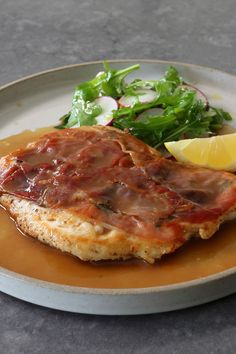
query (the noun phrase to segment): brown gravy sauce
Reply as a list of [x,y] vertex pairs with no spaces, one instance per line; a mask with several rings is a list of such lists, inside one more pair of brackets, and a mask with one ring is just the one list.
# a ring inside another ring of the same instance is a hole
[[[210,240],[195,240],[191,241],[180,249],[174,254],[166,256],[161,260],[152,265],[147,264],[141,261],[109,262],[93,263],[83,262],[70,255],[65,254],[26,236],[22,235],[15,225],[14,221],[10,219],[5,210],[0,209],[0,223],[1,227],[0,238],[0,266],[5,268],[27,276],[56,283],[63,284],[86,287],[101,288],[130,288],[147,287],[171,284],[199,278],[225,270],[236,266],[236,221],[230,222],[222,226],[219,232]],[[0,141],[0,155],[2,156],[20,147],[24,147],[27,143],[35,140],[43,134],[54,130],[51,128],[43,128],[35,131],[27,131]]]

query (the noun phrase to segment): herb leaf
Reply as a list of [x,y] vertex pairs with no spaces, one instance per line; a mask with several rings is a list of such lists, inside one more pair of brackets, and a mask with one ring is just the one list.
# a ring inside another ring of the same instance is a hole
[[99,115],[102,111],[101,107],[93,102],[97,97],[102,96],[111,96],[115,98],[119,97],[123,94],[124,86],[124,79],[126,75],[139,68],[139,64],[124,69],[118,70],[110,69],[108,63],[104,63],[104,71],[100,73],[94,78],[77,86],[75,90],[72,102],[72,106],[69,117],[69,119],[67,115],[62,118],[61,128],[69,128],[73,126],[92,125],[96,124],[95,117]]
[[[102,107],[95,103],[95,99],[100,96],[110,96],[116,99],[124,95],[129,96],[133,96],[137,98],[131,107],[119,107],[119,109],[113,112],[113,120],[112,125],[120,129],[127,129],[134,135],[148,144],[156,148],[161,146],[166,141],[188,138],[200,137],[208,135],[216,134],[226,121],[232,120],[230,114],[219,108],[211,107],[208,108],[197,96],[196,90],[189,88],[183,88],[184,81],[175,68],[171,66],[167,70],[163,78],[156,80],[144,80],[136,79],[129,83],[125,83],[125,77],[130,73],[139,68],[138,64],[124,69],[118,70],[111,69],[109,65],[105,61],[104,66],[104,71],[100,72],[96,77],[89,81],[82,83],[76,87],[73,98],[71,111],[61,118],[61,124],[56,127],[60,129],[86,125],[93,125],[97,124],[96,117],[102,113]],[[153,102],[145,103],[140,103],[138,96],[141,89],[150,89],[157,92],[156,98]],[[148,109],[156,107],[162,108],[161,115],[152,115],[148,113]],[[142,119],[136,119],[143,111],[145,114]]]

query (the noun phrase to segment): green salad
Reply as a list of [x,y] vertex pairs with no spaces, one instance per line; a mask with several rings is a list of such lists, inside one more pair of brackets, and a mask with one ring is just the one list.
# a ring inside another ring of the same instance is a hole
[[151,146],[157,148],[163,145],[164,142],[188,138],[202,137],[214,135],[221,129],[225,121],[230,121],[232,118],[230,114],[219,108],[211,107],[205,94],[195,87],[185,82],[178,72],[176,68],[170,66],[161,79],[146,80],[136,79],[129,83],[125,81],[126,76],[141,67],[137,64],[121,70],[116,70],[109,67],[108,63],[104,63],[104,71],[100,72],[91,80],[80,84],[76,87],[72,101],[72,106],[70,111],[60,119],[60,125],[56,126],[59,129],[79,127],[85,125],[109,125],[129,132]]

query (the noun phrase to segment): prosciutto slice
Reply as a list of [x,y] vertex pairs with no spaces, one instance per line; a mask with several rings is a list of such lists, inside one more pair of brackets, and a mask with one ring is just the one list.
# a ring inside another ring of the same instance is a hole
[[154,238],[161,242],[184,243],[187,234],[194,233],[197,228],[202,228],[201,236],[206,238],[211,236],[222,221],[230,217],[234,211],[236,203],[236,179],[234,174],[189,166],[164,158],[156,151],[129,134],[110,127],[102,127],[96,126],[58,131],[44,136],[24,149],[18,150],[0,159],[0,192],[15,196],[32,201],[45,208],[66,209],[85,219],[98,221],[142,238]]

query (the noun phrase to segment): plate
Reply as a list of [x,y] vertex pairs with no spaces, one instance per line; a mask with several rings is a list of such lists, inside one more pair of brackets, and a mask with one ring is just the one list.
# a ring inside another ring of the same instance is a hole
[[[216,271],[214,275],[204,276],[196,279],[169,285],[143,287],[113,288],[99,288],[94,286],[86,287],[65,285],[41,280],[14,272],[4,267],[0,269],[0,290],[15,297],[32,303],[56,309],[74,312],[94,314],[113,315],[144,314],[175,310],[208,302],[230,294],[236,292],[236,267],[221,271]],[[0,91],[0,116],[1,122],[0,139],[27,129],[34,129],[56,124],[59,117],[66,113],[70,108],[73,89],[79,82],[87,80],[101,70],[101,62],[93,62],[55,69],[33,75],[4,86]],[[181,63],[151,60],[111,60],[111,65],[116,68],[122,68],[132,64],[140,63],[141,69],[138,76],[144,79],[160,78],[169,65],[175,66],[186,80],[204,91],[212,104],[223,108],[236,117],[235,104],[236,80],[234,76],[214,69]],[[131,81],[138,73],[130,74]],[[236,127],[235,120],[231,124]]]

